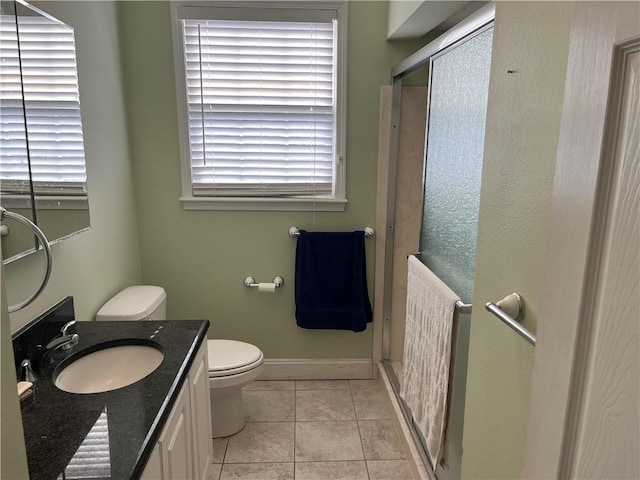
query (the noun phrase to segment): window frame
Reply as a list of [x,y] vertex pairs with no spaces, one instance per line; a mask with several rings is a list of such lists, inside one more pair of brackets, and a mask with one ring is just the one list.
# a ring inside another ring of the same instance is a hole
[[[227,1],[195,2],[187,1],[170,1],[171,15],[174,65],[178,119],[182,192],[180,200],[185,210],[265,210],[288,211],[344,211],[347,202],[346,195],[346,128],[347,124],[346,105],[347,71],[347,3],[343,1],[285,1],[281,2]],[[188,114],[187,106],[183,43],[180,10],[191,9],[195,12],[202,12],[201,19],[211,18],[215,9],[223,9],[227,11],[232,8],[249,8],[268,12],[269,17],[278,10],[287,10],[281,21],[286,21],[286,15],[295,18],[295,12],[303,10],[332,10],[336,12],[337,22],[336,75],[335,140],[336,156],[335,161],[334,196],[261,197],[239,196],[228,197],[222,196],[194,196],[192,190]]]

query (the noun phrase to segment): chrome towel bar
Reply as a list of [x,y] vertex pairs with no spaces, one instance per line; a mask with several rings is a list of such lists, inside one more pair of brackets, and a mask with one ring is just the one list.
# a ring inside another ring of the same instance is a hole
[[492,313],[531,344],[535,346],[536,342],[536,337],[519,323],[524,316],[525,307],[523,297],[517,293],[513,293],[496,303],[488,302],[485,306],[486,310]]
[[472,304],[466,304],[460,300],[456,300],[455,305],[456,310],[458,310],[460,314],[468,314],[472,313]]
[[[472,312],[472,304],[467,304],[458,299],[455,303],[455,309],[461,314],[471,314]],[[414,256],[419,257],[421,252],[417,252],[415,253],[411,253],[406,255],[407,259],[411,256]]]
[[[300,230],[297,226],[292,226],[288,228],[288,233],[290,237],[298,237],[300,234]],[[375,232],[375,230],[371,227],[368,227],[368,226],[363,229],[365,233],[365,237],[370,237],[374,236]]]

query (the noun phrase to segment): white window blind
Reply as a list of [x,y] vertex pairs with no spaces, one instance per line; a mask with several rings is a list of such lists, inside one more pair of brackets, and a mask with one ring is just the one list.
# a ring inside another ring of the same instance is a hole
[[12,191],[23,194],[28,187],[30,162],[32,178],[36,194],[86,194],[86,176],[77,73],[74,33],[70,27],[43,17],[19,15],[17,29],[14,16],[3,15],[1,19],[0,118],[0,176],[3,192]]
[[200,20],[183,19],[183,33],[192,195],[249,196],[332,196],[334,187],[336,164],[336,20],[315,21]]

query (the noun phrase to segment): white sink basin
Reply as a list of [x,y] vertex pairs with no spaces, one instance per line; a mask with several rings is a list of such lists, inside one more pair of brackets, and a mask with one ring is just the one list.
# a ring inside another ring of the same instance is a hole
[[105,392],[121,388],[135,383],[155,371],[162,362],[164,355],[161,351],[153,347],[144,345],[123,345],[105,348],[82,357],[65,367],[57,376],[55,380],[55,386],[66,392],[83,394]]

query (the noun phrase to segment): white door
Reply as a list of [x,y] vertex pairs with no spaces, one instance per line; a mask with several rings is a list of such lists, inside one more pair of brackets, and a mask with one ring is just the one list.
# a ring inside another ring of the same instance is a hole
[[577,3],[571,38],[562,122],[554,187],[551,224],[543,294],[540,308],[523,478],[640,478],[640,393],[640,2]]

